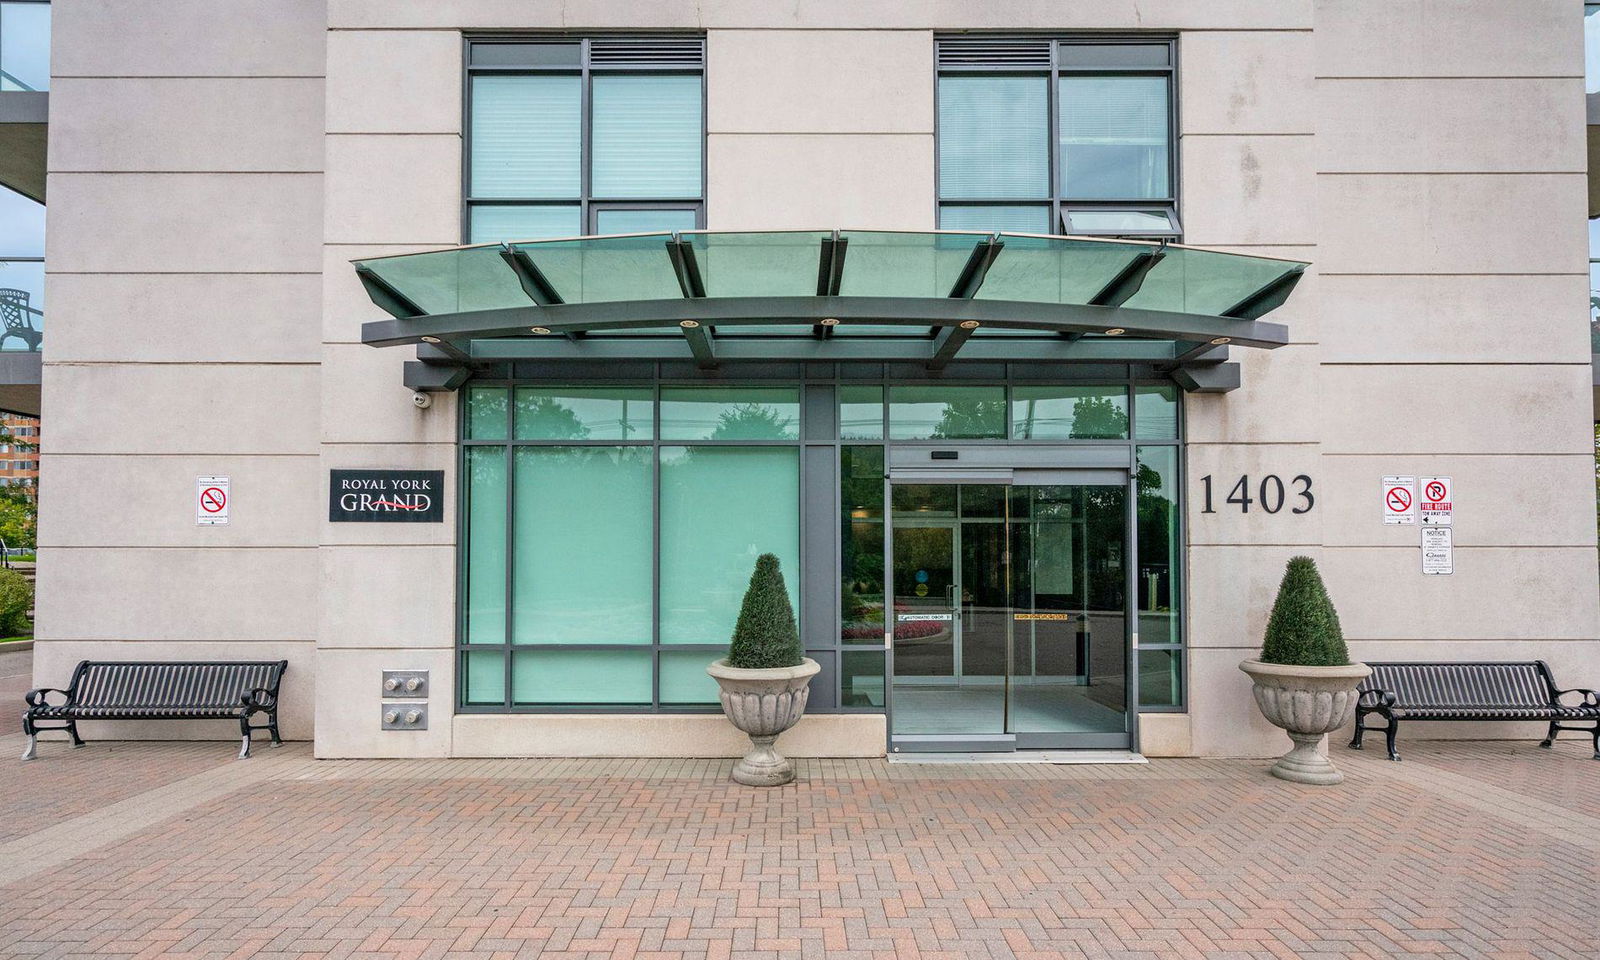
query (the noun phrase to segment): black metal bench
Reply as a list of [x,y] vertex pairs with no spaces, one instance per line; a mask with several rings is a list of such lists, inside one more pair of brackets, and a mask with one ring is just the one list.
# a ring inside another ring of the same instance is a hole
[[[75,748],[85,745],[76,728],[77,720],[164,720],[227,719],[239,721],[242,737],[239,759],[249,757],[252,730],[268,730],[274,746],[281,745],[277,713],[280,682],[287,660],[251,662],[79,662],[66,689],[42,688],[25,693],[24,731],[28,738],[22,760],[35,758],[38,732],[63,729],[70,734]],[[257,715],[265,715],[265,724],[251,724]],[[62,702],[50,703],[53,693],[61,696]]]
[[[1354,737],[1349,747],[1361,750],[1364,732],[1384,730],[1389,759],[1399,761],[1395,740],[1397,724],[1402,720],[1455,721],[1508,720],[1549,721],[1549,730],[1539,746],[1549,748],[1559,731],[1588,732],[1594,739],[1595,759],[1600,759],[1600,693],[1586,688],[1558,689],[1546,662],[1367,662],[1374,672],[1360,684]],[[1386,728],[1366,727],[1365,718],[1374,713],[1387,720]],[[1577,704],[1562,701],[1571,694],[1582,698]],[[1570,722],[1591,722],[1593,727],[1569,726]]]

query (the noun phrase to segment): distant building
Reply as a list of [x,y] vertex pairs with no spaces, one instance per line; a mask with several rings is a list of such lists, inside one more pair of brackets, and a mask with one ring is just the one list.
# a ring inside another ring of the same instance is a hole
[[39,473],[39,455],[38,444],[40,432],[40,422],[39,418],[0,414],[0,426],[5,432],[0,438],[0,486],[12,486],[37,487]]

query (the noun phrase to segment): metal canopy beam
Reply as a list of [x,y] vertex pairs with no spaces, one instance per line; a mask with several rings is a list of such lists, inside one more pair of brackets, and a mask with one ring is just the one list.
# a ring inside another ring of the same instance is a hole
[[1282,305],[1286,300],[1303,275],[1304,266],[1296,266],[1263,286],[1220,314],[1224,317],[1240,319],[1255,320]]
[[356,270],[358,277],[374,304],[399,319],[425,316],[427,312],[399,290],[367,266],[358,264]]
[[1166,254],[1160,249],[1137,254],[1097,293],[1088,301],[1092,304],[1102,306],[1119,307],[1136,293],[1137,293],[1150,270],[1164,259]]
[[708,328],[697,323],[693,326],[681,325],[684,337],[699,367],[703,369],[711,369],[717,367],[717,360],[714,351],[712,334]]
[[1121,329],[1127,337],[1198,342],[1227,336],[1234,345],[1273,348],[1288,342],[1286,326],[1259,320],[1240,320],[1204,315],[1089,305],[949,298],[837,297],[742,297],[608,302],[521,307],[374,321],[363,324],[363,342],[375,346],[414,344],[425,335],[456,342],[528,335],[530,327],[542,327],[554,333],[632,329],[675,325],[686,319],[728,328],[756,324],[791,323],[811,325],[832,317],[844,324],[865,323],[923,328],[953,326],[972,319],[986,327],[1091,334]]
[[665,243],[676,276],[684,297],[694,299],[704,298],[706,293],[702,278],[693,249],[693,245],[674,232],[672,238]]
[[537,266],[527,252],[510,243],[502,243],[500,254],[517,276],[522,289],[533,302],[542,306],[558,305],[566,302]]
[[932,355],[927,364],[929,370],[942,370],[970,338],[979,324],[974,321],[967,321],[958,325],[941,327],[934,338]]
[[[757,362],[900,362],[927,365],[931,341],[922,337],[884,339],[840,336],[823,342],[809,337],[719,336],[714,341],[716,358],[721,365]],[[1172,342],[1115,338],[1087,339],[1072,343],[1052,335],[1038,338],[1009,337],[968,339],[960,354],[963,363],[992,363],[1009,362],[1161,365],[1171,361],[1175,351]],[[576,343],[552,337],[531,337],[471,342],[472,362],[480,364],[519,360],[608,363],[623,360],[662,361],[687,361],[695,359],[687,338],[666,334],[659,336],[593,337]]]
[[947,297],[958,299],[970,299],[976,295],[984,280],[987,273],[1004,246],[1003,242],[996,236],[981,240],[975,245]]
[[1161,372],[1168,372],[1179,367],[1197,364],[1218,363],[1227,359],[1229,352],[1226,346],[1209,341],[1193,345],[1173,358],[1171,362],[1163,365],[1159,368]]
[[[841,237],[836,229],[830,237],[822,238],[817,287],[817,296],[838,296],[841,289],[843,268],[849,240]],[[823,339],[831,337],[834,325],[820,323],[813,326],[813,336]]]

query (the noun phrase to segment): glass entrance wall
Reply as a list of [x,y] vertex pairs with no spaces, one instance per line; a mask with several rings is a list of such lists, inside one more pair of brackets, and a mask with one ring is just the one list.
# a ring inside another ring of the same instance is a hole
[[[996,715],[1010,707],[1024,732],[1030,694],[1056,685],[1123,691],[1098,655],[1113,647],[1098,641],[1118,629],[1099,611],[1123,609],[1071,592],[1081,586],[1086,503],[1051,501],[1050,487],[979,485],[892,486],[886,483],[888,452],[902,445],[1122,445],[1139,464],[1136,598],[1141,709],[1183,709],[1181,453],[1178,391],[1169,383],[1108,366],[1079,370],[1097,379],[978,378],[954,370],[949,382],[890,378],[884,368],[851,365],[760,369],[748,380],[713,383],[652,364],[658,376],[623,381],[581,366],[561,369],[562,379],[476,380],[462,391],[460,491],[459,709],[470,712],[713,711],[717,694],[703,667],[724,651],[756,553],[778,553],[807,651],[824,669],[812,686],[811,712],[880,712],[892,708],[887,653],[893,641],[899,679],[992,681]],[[1027,576],[996,580],[1008,552],[1029,554]],[[1120,715],[1124,707],[1108,695],[1095,702]]]
[[1052,736],[1125,733],[1128,729],[1127,702],[1126,484],[1012,486],[980,483],[901,484],[892,485],[891,552],[893,571],[893,675],[891,736],[1013,737],[1020,746]]

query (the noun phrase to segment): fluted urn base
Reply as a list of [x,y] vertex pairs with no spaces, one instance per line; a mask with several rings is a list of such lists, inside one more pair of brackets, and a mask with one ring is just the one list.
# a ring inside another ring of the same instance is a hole
[[1317,748],[1326,734],[1345,725],[1353,715],[1358,697],[1356,689],[1360,682],[1371,673],[1370,667],[1359,663],[1340,666],[1294,666],[1247,660],[1239,668],[1253,679],[1255,699],[1264,717],[1288,733],[1295,746],[1269,770],[1273,776],[1293,782],[1320,785],[1338,784],[1344,776]]
[[809,697],[809,682],[821,667],[808,657],[799,666],[762,669],[730,668],[723,659],[708,666],[707,671],[719,683],[721,703],[725,714],[735,727],[750,737],[753,749],[734,766],[732,777],[738,783],[753,786],[778,786],[791,782],[795,775],[793,763],[777,752],[774,745],[778,736],[801,719]]

